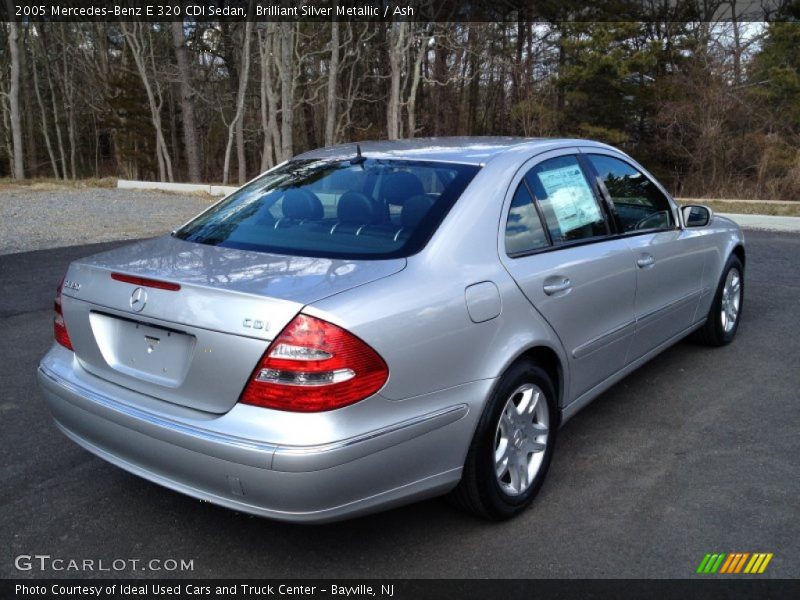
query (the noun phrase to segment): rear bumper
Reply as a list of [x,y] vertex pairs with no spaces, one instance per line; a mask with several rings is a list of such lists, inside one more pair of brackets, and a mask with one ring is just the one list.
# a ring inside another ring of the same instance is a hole
[[[297,438],[305,443],[291,444],[291,423],[285,413],[272,419],[265,409],[239,405],[224,415],[212,415],[162,402],[99,379],[83,370],[73,353],[56,345],[41,361],[38,372],[39,385],[60,429],[75,442],[104,459],[146,479],[191,496],[245,512],[287,521],[320,522],[346,518],[446,492],[457,483],[479,411],[492,382],[484,380],[398,403],[376,396],[361,403],[362,408],[296,416]],[[353,430],[353,423],[359,424],[361,431]]]

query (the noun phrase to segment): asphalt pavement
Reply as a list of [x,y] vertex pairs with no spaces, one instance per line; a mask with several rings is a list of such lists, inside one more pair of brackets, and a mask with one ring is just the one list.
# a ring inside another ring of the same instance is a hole
[[[691,577],[707,552],[769,552],[775,555],[762,577],[800,578],[800,234],[747,232],[748,252],[743,320],[735,343],[722,349],[710,349],[685,341],[668,350],[600,397],[562,428],[549,477],[533,506],[517,519],[499,524],[477,520],[436,499],[346,522],[320,526],[289,525],[245,515],[185,497],[128,474],[79,448],[56,429],[35,386],[35,369],[52,339],[52,305],[55,288],[69,261],[114,245],[104,244],[0,256],[0,539],[0,577],[119,576],[282,577]],[[192,560],[194,570],[174,573],[127,568],[120,572],[17,571],[15,557],[35,554],[74,560]]]

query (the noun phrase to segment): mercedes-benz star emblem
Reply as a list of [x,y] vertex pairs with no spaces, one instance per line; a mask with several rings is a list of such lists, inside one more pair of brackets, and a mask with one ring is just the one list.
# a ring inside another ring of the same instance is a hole
[[131,309],[135,312],[141,312],[145,306],[147,301],[147,294],[146,290],[141,287],[137,287],[133,292],[129,301]]

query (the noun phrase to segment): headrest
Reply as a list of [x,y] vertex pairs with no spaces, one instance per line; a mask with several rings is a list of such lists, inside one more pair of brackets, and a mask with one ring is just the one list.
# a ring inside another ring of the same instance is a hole
[[381,187],[381,198],[385,203],[402,206],[411,196],[424,195],[425,191],[421,180],[415,175],[406,171],[400,171],[388,174]]
[[283,198],[282,207],[283,215],[287,218],[301,220],[319,220],[323,218],[324,214],[324,209],[322,203],[315,194],[307,190],[296,188],[290,188],[285,193]]
[[326,180],[326,185],[328,190],[340,192],[362,190],[365,176],[363,172],[357,172],[351,169],[340,169],[333,172]]
[[406,200],[401,211],[401,221],[403,228],[414,228],[422,221],[433,206],[434,202],[433,198],[424,194],[413,196]]
[[363,224],[367,224],[375,222],[377,213],[375,203],[362,193],[351,191],[343,194],[339,199],[337,207],[337,216],[338,220],[344,223]]

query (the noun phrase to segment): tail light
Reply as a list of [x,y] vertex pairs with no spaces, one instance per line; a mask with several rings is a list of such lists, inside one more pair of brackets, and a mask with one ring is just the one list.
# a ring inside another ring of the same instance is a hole
[[54,302],[54,335],[55,341],[70,350],[73,350],[71,342],[63,316],[62,301],[63,278],[57,289],[57,293]]
[[311,316],[301,314],[294,318],[271,344],[260,361],[240,398],[242,403],[295,412],[318,412],[344,407],[364,399],[378,391],[388,379],[388,369],[382,358],[363,341],[340,327]]

